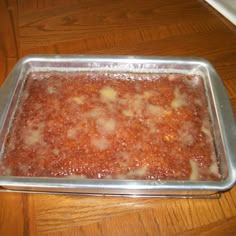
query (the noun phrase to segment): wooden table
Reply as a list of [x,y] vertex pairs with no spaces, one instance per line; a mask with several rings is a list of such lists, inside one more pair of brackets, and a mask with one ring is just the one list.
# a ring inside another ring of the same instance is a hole
[[[189,0],[171,0],[167,1],[157,0],[112,0],[68,0],[7,0],[1,1],[0,10],[1,21],[0,26],[0,61],[1,65],[0,82],[4,79],[19,58],[32,53],[48,54],[52,53],[61,54],[110,54],[133,55],[186,56],[196,56],[203,57],[211,61],[222,78],[227,90],[235,112],[236,110],[236,27],[222,17],[203,1]],[[67,195],[6,193],[0,193],[0,235],[6,236],[31,235],[191,235],[236,235],[236,188],[233,188],[217,200],[201,199],[172,199],[100,197],[88,197]]]

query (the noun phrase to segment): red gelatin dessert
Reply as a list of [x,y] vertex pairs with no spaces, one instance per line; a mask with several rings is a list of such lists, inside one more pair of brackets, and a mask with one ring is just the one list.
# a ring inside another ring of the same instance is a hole
[[64,72],[33,72],[28,75],[20,101],[10,130],[9,137],[5,145],[5,151],[0,167],[1,175],[22,176],[35,176],[89,178],[94,179],[132,179],[155,180],[219,180],[220,176],[216,156],[202,77],[195,75],[171,74],[153,74],[89,72],[70,73]]

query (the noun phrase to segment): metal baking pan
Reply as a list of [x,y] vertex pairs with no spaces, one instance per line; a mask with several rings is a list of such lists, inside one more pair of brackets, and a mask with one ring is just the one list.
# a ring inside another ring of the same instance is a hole
[[87,195],[108,195],[131,196],[142,196],[193,197],[209,197],[227,190],[233,186],[236,180],[236,129],[235,120],[230,102],[223,85],[222,81],[212,66],[208,61],[199,58],[169,57],[149,57],[127,56],[95,56],[73,55],[33,55],[21,59],[16,65],[5,81],[0,91],[0,161],[3,156],[4,144],[8,130],[11,125],[12,118],[22,91],[22,86],[29,72],[34,71],[106,71],[132,72],[139,73],[177,73],[195,75],[200,75],[203,80],[205,88],[209,111],[213,127],[214,143],[216,150],[221,173],[221,181],[171,181],[137,180],[101,179],[90,179],[35,177],[0,176],[0,185],[3,191],[51,192],[56,193],[75,193]]

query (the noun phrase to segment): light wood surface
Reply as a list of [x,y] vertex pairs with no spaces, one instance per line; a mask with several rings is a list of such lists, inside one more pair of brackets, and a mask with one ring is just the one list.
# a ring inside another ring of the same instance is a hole
[[[181,56],[193,56],[204,57],[212,63],[222,78],[236,113],[236,28],[203,1],[189,0],[172,0],[168,1],[156,0],[112,0],[11,0],[0,0],[0,84],[20,57],[30,54],[105,54],[138,55]],[[55,236],[70,235],[196,235],[236,235],[236,187],[223,194],[221,198],[216,200],[202,199],[167,199],[145,198],[91,197],[69,195],[5,193],[0,193],[0,235],[51,235]]]

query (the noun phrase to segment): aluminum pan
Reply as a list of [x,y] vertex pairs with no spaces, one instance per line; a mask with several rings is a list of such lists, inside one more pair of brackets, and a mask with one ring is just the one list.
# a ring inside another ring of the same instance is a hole
[[3,143],[6,131],[10,124],[12,115],[21,91],[22,85],[27,75],[31,71],[59,70],[66,71],[87,70],[98,71],[114,71],[135,72],[176,73],[198,74],[203,77],[207,93],[207,97],[214,129],[215,142],[218,148],[220,155],[220,166],[223,177],[221,181],[173,181],[117,180],[79,179],[57,178],[19,177],[0,177],[0,186],[10,189],[15,190],[43,191],[48,192],[75,192],[85,194],[116,194],[160,195],[193,195],[197,194],[204,195],[224,191],[232,187],[236,179],[236,128],[235,121],[230,102],[227,95],[222,82],[215,70],[209,62],[203,59],[197,58],[169,57],[148,57],[126,56],[95,56],[73,55],[33,55],[21,59],[17,64],[6,80],[0,91],[0,143]]

